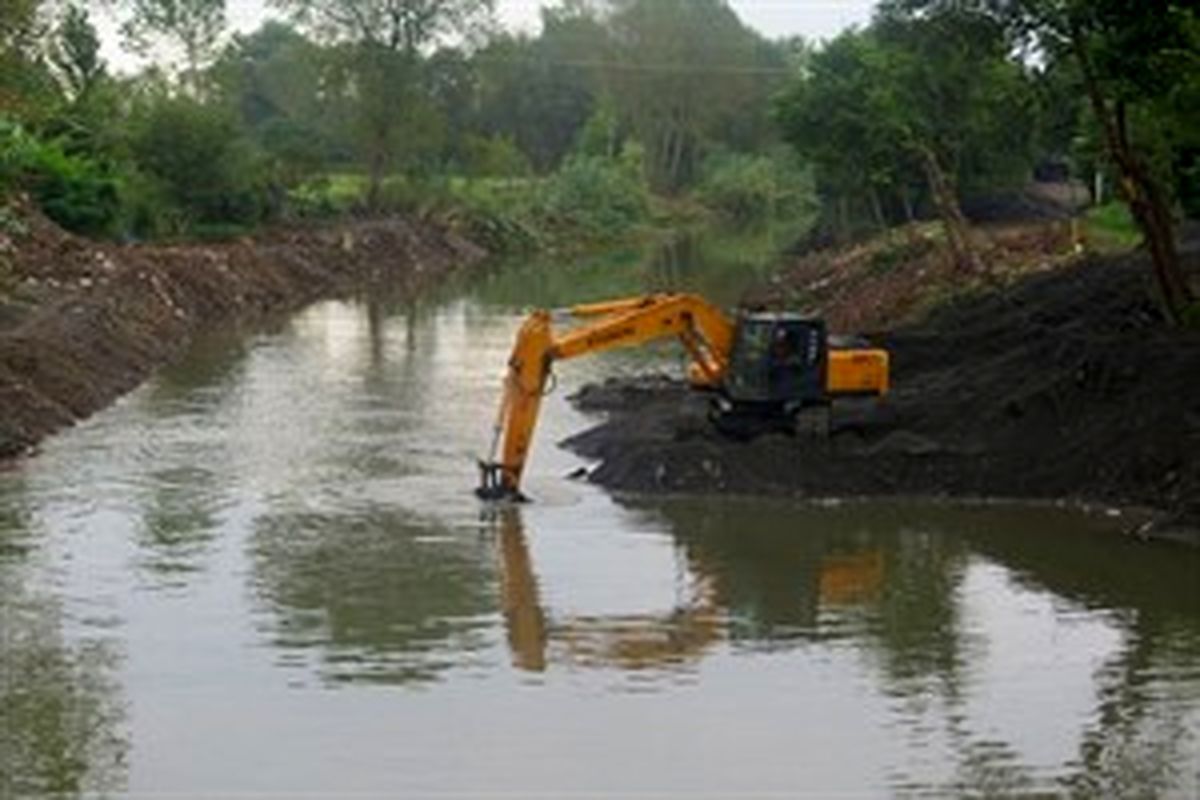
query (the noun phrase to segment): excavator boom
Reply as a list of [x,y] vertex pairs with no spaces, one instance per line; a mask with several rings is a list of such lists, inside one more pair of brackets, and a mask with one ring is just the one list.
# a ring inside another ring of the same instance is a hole
[[551,311],[539,310],[532,313],[518,332],[510,360],[488,460],[480,462],[481,484],[476,493],[486,499],[521,498],[519,487],[548,378],[554,361],[625,347],[629,347],[672,336],[679,339],[692,359],[694,380],[701,385],[718,386],[724,376],[733,342],[734,326],[722,311],[699,296],[688,294],[662,294],[579,306],[567,310],[566,315],[586,322],[557,335],[553,332]]

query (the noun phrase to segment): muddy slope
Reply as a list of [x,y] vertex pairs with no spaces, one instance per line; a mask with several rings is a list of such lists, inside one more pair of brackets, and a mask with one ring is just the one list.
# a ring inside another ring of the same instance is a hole
[[217,326],[296,308],[312,300],[372,285],[385,285],[393,292],[413,291],[484,255],[480,249],[430,223],[400,219],[355,222],[319,230],[289,230],[221,245],[153,246],[104,246],[65,234],[34,213],[26,213],[19,230],[0,236],[0,251],[6,255],[7,286],[0,299],[0,460],[23,453],[44,437],[100,409],[144,380],[153,369],[181,355],[196,334]]
[[892,353],[895,390],[885,408],[847,404],[833,411],[831,438],[771,435],[743,444],[721,438],[705,423],[706,402],[676,382],[660,378],[590,387],[575,398],[581,407],[609,412],[607,422],[568,441],[566,446],[600,461],[589,479],[617,490],[729,492],[829,496],[910,494],[973,497],[1072,499],[1159,509],[1158,529],[1200,528],[1200,333],[1167,330],[1147,293],[1148,268],[1141,254],[1114,258],[1093,257],[1073,266],[1026,277],[1007,290],[943,305],[921,321],[878,337]]

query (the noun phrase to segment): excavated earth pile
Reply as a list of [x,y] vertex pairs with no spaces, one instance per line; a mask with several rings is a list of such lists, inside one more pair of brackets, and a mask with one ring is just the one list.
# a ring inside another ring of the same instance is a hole
[[588,387],[574,398],[580,408],[606,412],[608,420],[564,444],[598,463],[589,478],[614,490],[761,493],[818,496],[907,494],[964,497],[1063,499],[1145,507],[1159,511],[1152,527],[1159,531],[1183,530],[1195,542],[1200,519],[1200,333],[1167,329],[1148,292],[1149,268],[1142,253],[1120,257],[1092,257],[1072,266],[1023,278],[1007,290],[946,303],[919,321],[873,338],[891,351],[895,390],[883,407],[857,402],[834,407],[828,437],[767,435],[745,444],[724,439],[706,423],[707,400],[673,380],[657,377]]
[[100,409],[141,382],[155,368],[181,355],[195,335],[218,325],[291,310],[318,298],[345,294],[367,286],[386,286],[393,294],[411,292],[484,255],[482,250],[433,224],[403,219],[360,221],[314,230],[279,230],[258,237],[214,245],[124,246],[98,244],[66,234],[33,212],[24,208],[19,232],[0,234],[6,281],[0,293],[0,459],[19,455],[48,435]]

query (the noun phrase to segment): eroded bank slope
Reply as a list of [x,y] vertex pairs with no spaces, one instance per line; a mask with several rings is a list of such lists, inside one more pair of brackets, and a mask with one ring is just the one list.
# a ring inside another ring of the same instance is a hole
[[252,238],[214,245],[148,246],[102,245],[65,234],[35,213],[25,211],[16,229],[0,234],[6,284],[0,291],[0,460],[26,451],[43,438],[102,408],[146,378],[152,370],[180,355],[198,333],[226,324],[293,309],[313,300],[375,285],[397,295],[415,291],[484,256],[481,249],[429,221],[397,218],[354,222],[312,230],[280,230]]
[[1024,276],[1009,287],[945,302],[917,320],[873,336],[892,353],[895,390],[883,410],[848,404],[834,410],[830,438],[766,436],[745,444],[719,437],[706,422],[707,401],[675,381],[659,378],[589,387],[576,398],[580,407],[607,412],[607,421],[565,443],[599,462],[589,479],[612,488],[639,491],[768,493],[808,496],[915,495],[1078,500],[1158,509],[1157,530],[1183,529],[1195,542],[1200,516],[1200,333],[1167,329],[1147,290],[1148,267],[1142,253],[1115,257],[1092,257]]

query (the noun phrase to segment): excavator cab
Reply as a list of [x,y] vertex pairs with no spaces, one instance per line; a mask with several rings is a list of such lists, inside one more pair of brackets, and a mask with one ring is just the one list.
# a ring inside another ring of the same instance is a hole
[[730,363],[724,386],[726,397],[735,403],[787,406],[791,409],[821,403],[826,396],[827,332],[823,321],[785,313],[745,313],[738,318]]
[[721,391],[713,399],[709,418],[721,433],[740,439],[748,439],[769,431],[793,432],[799,411],[809,407],[828,405],[827,381],[829,355],[827,331],[823,321],[791,313],[743,313],[738,317],[728,369]]

